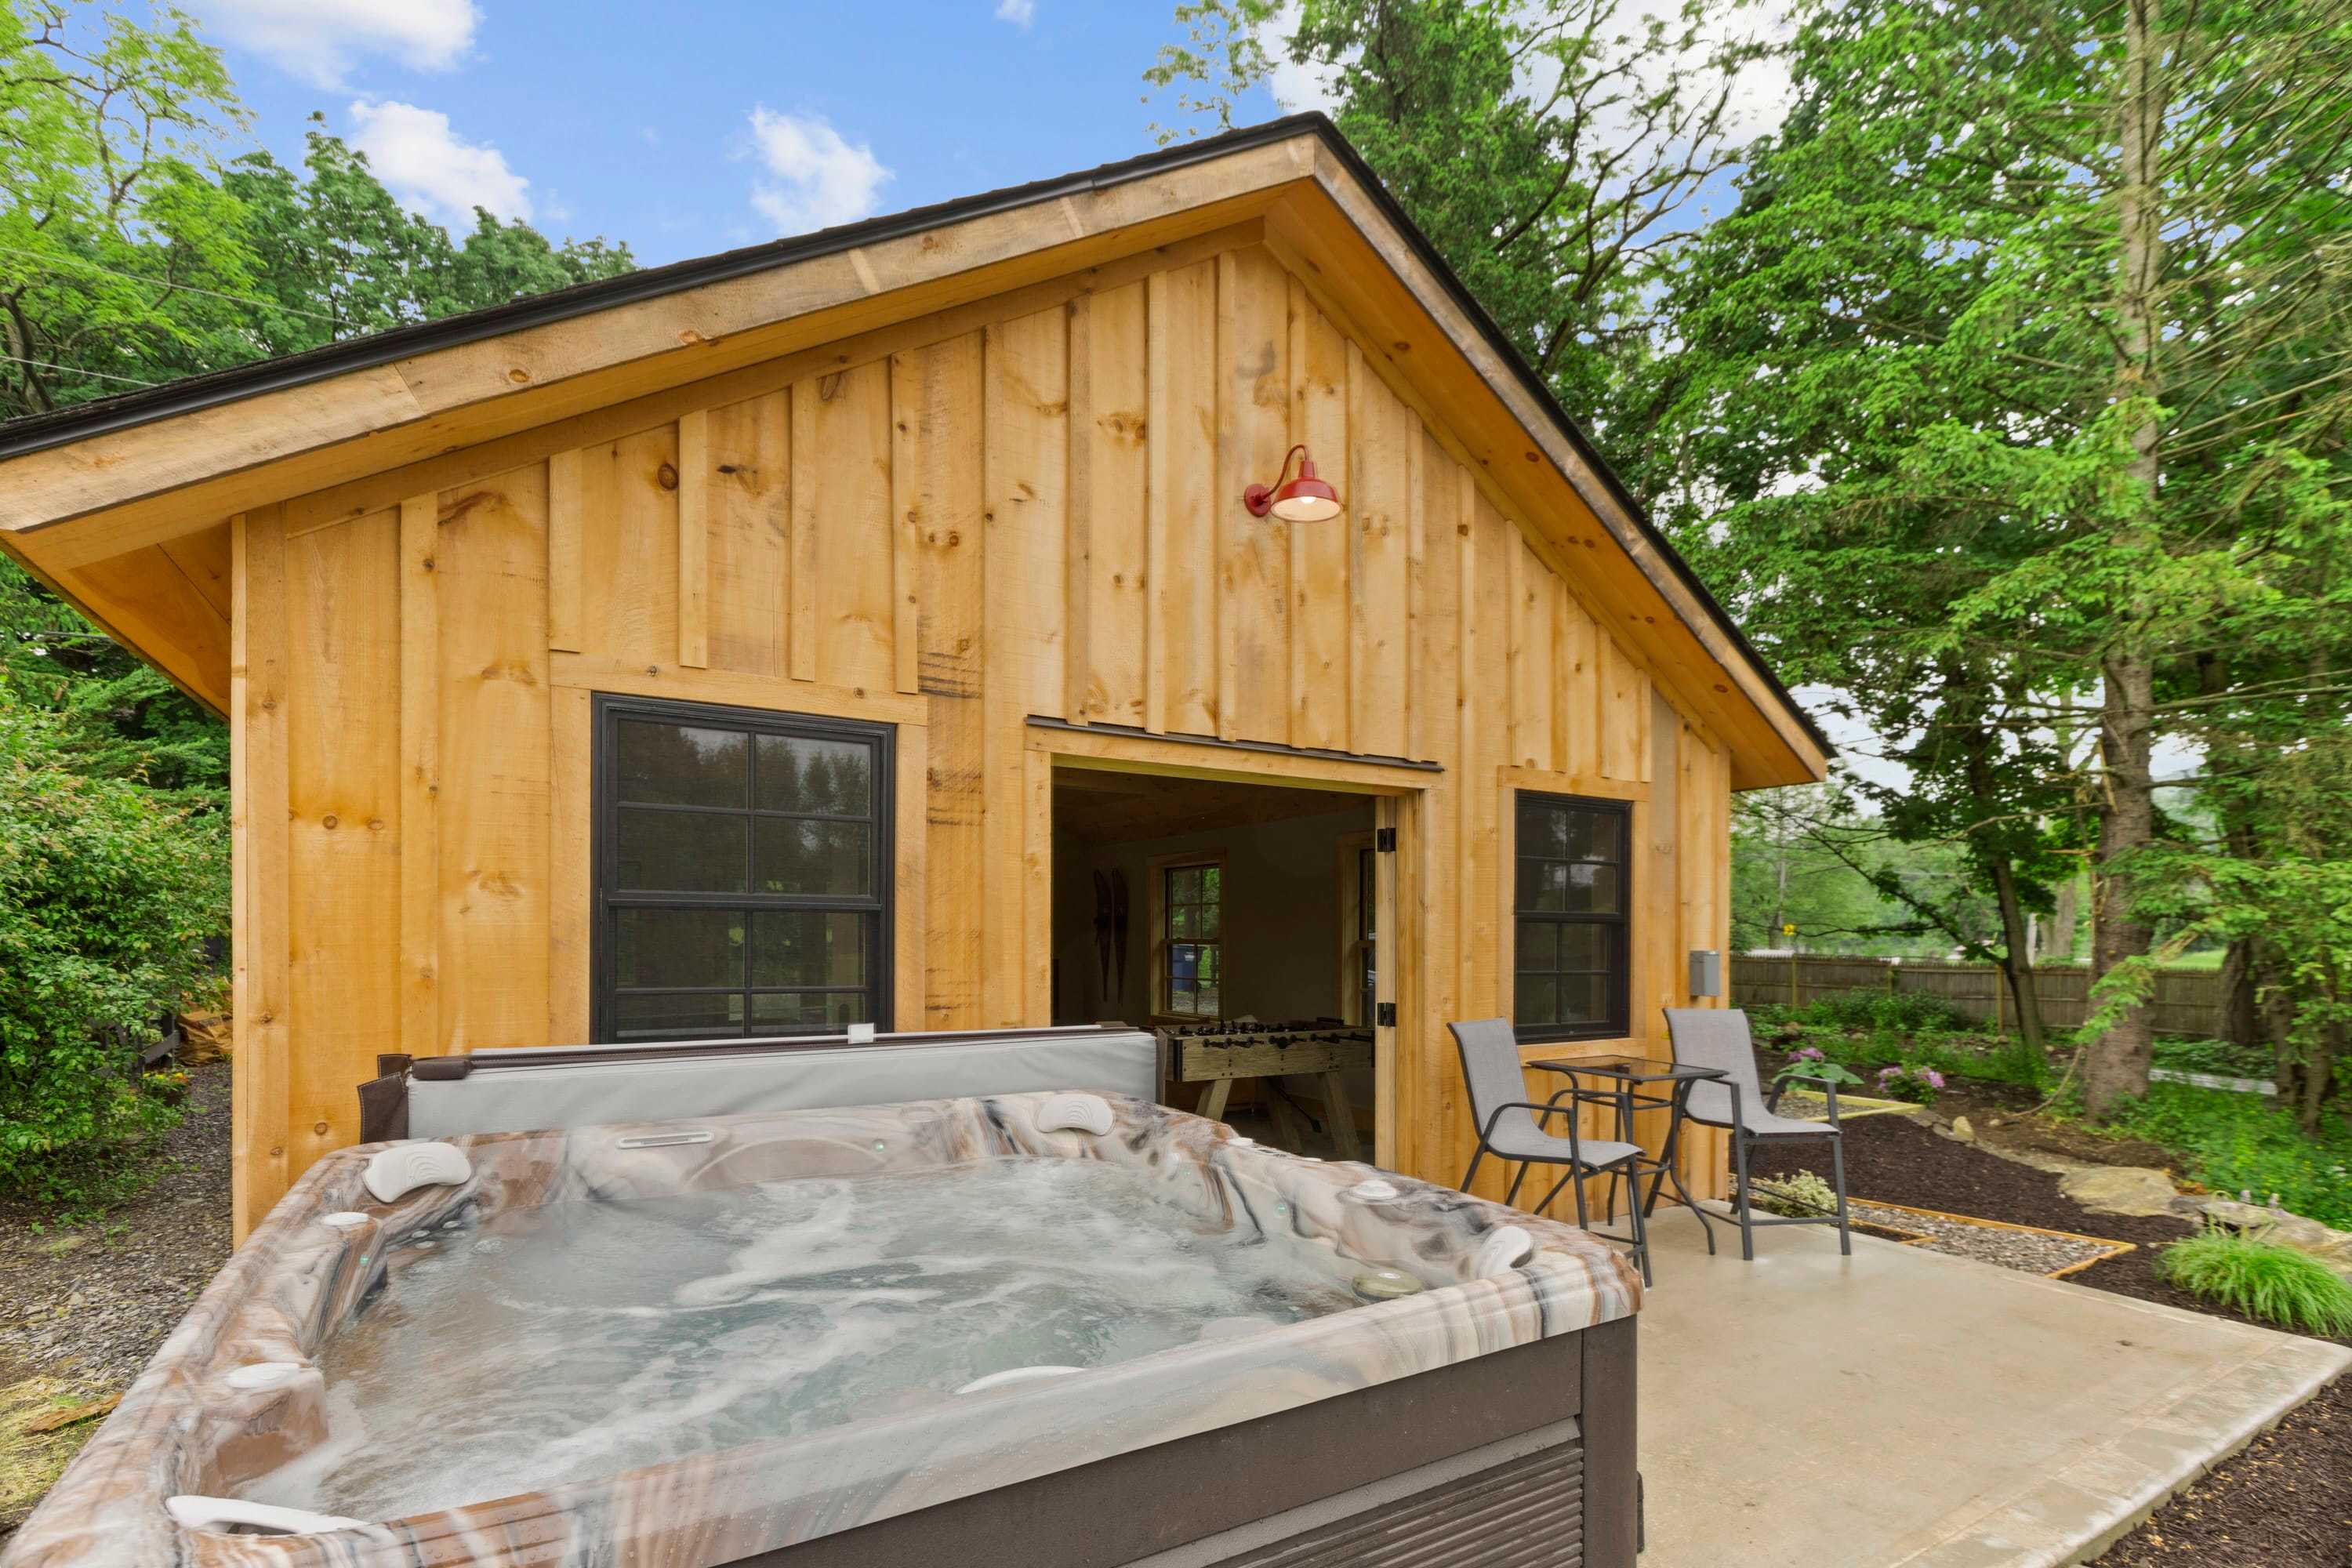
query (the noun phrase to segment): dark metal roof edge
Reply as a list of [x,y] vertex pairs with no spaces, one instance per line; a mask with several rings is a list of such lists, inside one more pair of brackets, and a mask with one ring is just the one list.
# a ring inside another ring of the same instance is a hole
[[1678,552],[1672,547],[1601,453],[1328,115],[1308,111],[1071,174],[908,210],[787,239],[649,268],[429,322],[393,330],[0,424],[0,460],[354,371],[781,267],[983,216],[1147,176],[1310,132],[1340,160],[1528,393],[1562,432],[1624,512],[1826,756],[1836,750]]

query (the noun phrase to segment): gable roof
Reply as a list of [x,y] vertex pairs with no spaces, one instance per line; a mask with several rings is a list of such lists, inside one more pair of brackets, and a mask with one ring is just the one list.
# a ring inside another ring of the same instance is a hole
[[[1451,425],[1471,375],[1530,442],[1524,468],[1471,446],[1485,476],[1533,516],[1566,525],[1557,544],[1572,548],[1578,521],[1596,522],[1616,543],[1673,621],[1633,604],[1607,623],[1639,644],[1691,642],[1731,679],[1684,696],[1735,746],[1735,781],[1745,786],[1819,778],[1832,748],[1536,374],[1328,118],[1311,112],[1045,180],[618,277],[0,424],[0,545],[210,706],[220,705],[146,635],[124,635],[134,552],[163,549],[241,510],[460,448],[659,387],[677,385],[1244,220],[1263,221],[1267,245],[1333,301],[1400,375],[1424,377]],[[1454,354],[1413,356],[1414,337],[1435,326]],[[1565,487],[1579,507],[1545,506],[1546,485]]]

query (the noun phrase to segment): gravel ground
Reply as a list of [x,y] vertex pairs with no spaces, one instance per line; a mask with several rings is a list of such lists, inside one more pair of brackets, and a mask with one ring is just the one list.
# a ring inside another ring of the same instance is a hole
[[2095,1237],[2044,1234],[1982,1225],[1855,1200],[1849,1197],[1850,1219],[1926,1238],[1916,1243],[1921,1249],[1969,1258],[2021,1271],[2047,1276],[2088,1263],[2117,1250],[2119,1243]]
[[[2097,1561],[2106,1568],[2184,1564],[2210,1568],[2352,1568],[2352,1379],[2341,1379],[2165,1507]],[[2139,1247],[2069,1276],[2067,1281],[2242,1321],[2252,1321],[2168,1286],[2151,1269],[2155,1251],[2197,1228],[2185,1220],[2095,1214],[2061,1194],[2057,1177],[1948,1138],[1909,1118],[1887,1116],[1858,1121],[1844,1131],[1849,1194],[1958,1214],[2132,1241]],[[1809,1152],[1759,1148],[1752,1168],[1757,1174],[1785,1175],[1808,1166]]]
[[185,1116],[165,1141],[153,1185],[130,1203],[89,1226],[60,1227],[29,1205],[0,1204],[0,1382],[36,1373],[84,1386],[93,1394],[120,1391],[136,1375],[230,1254],[229,1066],[220,1063],[192,1068]]

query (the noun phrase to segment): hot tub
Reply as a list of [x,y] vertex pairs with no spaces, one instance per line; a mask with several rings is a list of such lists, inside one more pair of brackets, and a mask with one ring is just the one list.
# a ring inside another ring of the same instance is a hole
[[[1107,1131],[1068,1126],[1068,1098],[1042,1092],[458,1137],[347,1150],[318,1163],[232,1259],[5,1554],[6,1568],[79,1564],[383,1568],[467,1563],[903,1565],[969,1559],[1040,1564],[1631,1563],[1635,1547],[1632,1334],[1640,1288],[1622,1257],[1585,1233],[1357,1164],[1318,1163],[1255,1146],[1221,1125],[1119,1095],[1090,1099]],[[385,1202],[368,1190],[371,1161],[392,1148],[424,1183]],[[286,1510],[257,1533],[230,1523],[242,1503]]]

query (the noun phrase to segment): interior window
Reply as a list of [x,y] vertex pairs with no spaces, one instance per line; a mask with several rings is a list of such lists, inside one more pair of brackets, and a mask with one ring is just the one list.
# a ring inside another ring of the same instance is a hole
[[1161,869],[1159,991],[1163,1013],[1171,1016],[1210,1018],[1221,1017],[1223,866],[1217,861],[1165,865]]
[[854,1022],[888,1026],[890,739],[887,728],[788,715],[607,698],[600,704],[596,788],[598,944],[595,994],[597,1038],[613,1041],[836,1031]]
[[1630,809],[1627,803],[1524,792],[1517,795],[1514,1021],[1522,1040],[1616,1037],[1627,1034],[1630,961],[1628,896]]

